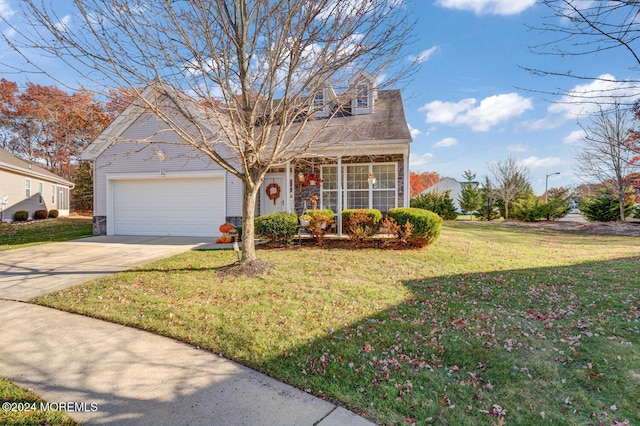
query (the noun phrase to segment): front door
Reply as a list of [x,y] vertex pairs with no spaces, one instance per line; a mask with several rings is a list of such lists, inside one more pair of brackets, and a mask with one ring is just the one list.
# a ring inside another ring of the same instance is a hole
[[285,202],[287,194],[286,177],[284,173],[268,173],[265,177],[260,194],[261,206],[261,215],[277,212],[282,212],[286,211],[286,202]]

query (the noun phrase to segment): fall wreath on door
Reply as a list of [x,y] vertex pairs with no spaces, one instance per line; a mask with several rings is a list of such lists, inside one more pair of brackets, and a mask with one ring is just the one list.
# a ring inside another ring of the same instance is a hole
[[270,183],[266,188],[266,192],[269,199],[273,201],[274,205],[276,205],[276,201],[280,196],[281,190],[280,186],[276,183]]

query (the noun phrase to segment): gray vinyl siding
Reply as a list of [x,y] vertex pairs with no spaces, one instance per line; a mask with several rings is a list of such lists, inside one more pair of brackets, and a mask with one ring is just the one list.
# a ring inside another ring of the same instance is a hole
[[[160,176],[164,172],[168,177],[173,172],[204,171],[221,170],[221,167],[195,148],[183,143],[177,135],[173,132],[165,130],[164,125],[151,115],[140,116],[120,137],[95,160],[94,167],[94,216],[107,216],[106,198],[107,194],[107,174],[122,173],[156,173]],[[226,177],[226,196],[227,216],[241,216],[242,196],[242,182],[227,172]],[[158,156],[160,150],[164,155],[164,161]],[[162,142],[145,142],[150,140]]]
[[226,181],[226,190],[227,212],[227,217],[242,217],[243,190],[243,184],[241,180],[235,176],[227,172]]
[[[58,210],[61,216],[68,215],[70,210],[62,208],[59,204],[59,198],[58,193],[60,189],[64,189],[68,195],[68,187],[60,185],[36,176],[29,176],[25,174],[15,173],[4,170],[0,170],[0,197],[5,195],[8,196],[8,202],[4,207],[2,215],[4,221],[11,221],[15,212],[21,210],[25,210],[29,212],[29,218],[33,218],[33,213],[37,210]],[[31,192],[30,197],[26,198],[26,187],[25,183],[26,179],[30,179],[31,183]],[[41,183],[43,187],[42,202],[40,204],[39,188]],[[52,199],[52,191],[54,187],[56,189],[55,202]]]

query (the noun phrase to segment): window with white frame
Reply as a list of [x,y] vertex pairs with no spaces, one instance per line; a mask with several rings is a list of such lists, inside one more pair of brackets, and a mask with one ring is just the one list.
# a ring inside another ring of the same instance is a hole
[[29,179],[25,179],[25,196],[26,198],[30,198],[31,196],[31,180]]
[[365,83],[358,83],[356,87],[356,105],[355,105],[357,109],[368,109],[370,105],[369,98],[370,86]]
[[337,212],[338,206],[338,181],[337,166],[323,166],[321,169],[321,178],[323,179],[323,183],[321,187],[321,204],[323,208],[330,209],[335,212]]
[[39,200],[39,204],[44,204],[43,192],[44,190],[44,184],[41,182],[39,182],[38,188]]
[[314,97],[313,104],[314,109],[322,109],[324,106],[325,101],[324,98],[324,90],[320,90],[315,93]]
[[[369,164],[345,164],[342,168],[342,186],[343,190],[342,209],[373,208],[385,212],[392,208],[397,207],[397,163],[371,163]],[[324,181],[321,192],[321,203],[323,208],[327,208],[337,211],[338,199],[338,189],[337,168],[336,164],[328,166],[323,166],[321,170]],[[376,177],[376,184],[370,183],[369,178]]]
[[51,202],[54,206],[56,202],[56,185],[52,185],[51,188],[52,189]]

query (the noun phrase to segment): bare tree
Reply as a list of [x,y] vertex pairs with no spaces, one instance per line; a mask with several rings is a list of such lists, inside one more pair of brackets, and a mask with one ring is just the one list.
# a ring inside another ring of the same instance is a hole
[[528,169],[513,157],[508,157],[504,162],[499,161],[488,164],[488,169],[493,178],[494,192],[504,203],[505,211],[505,219],[508,220],[509,216],[509,204],[517,198],[527,186],[529,173]]
[[601,109],[599,114],[589,126],[584,128],[586,136],[582,147],[574,151],[574,157],[577,162],[578,173],[585,181],[610,183],[617,194],[620,208],[620,221],[625,221],[625,193],[630,184],[629,179],[633,177],[632,173],[639,167],[633,163],[634,152],[628,148],[627,143],[629,137],[632,117],[631,113],[616,102],[613,109],[605,110]]
[[[411,41],[414,23],[408,6],[397,0],[160,0],[74,0],[73,25],[58,14],[52,2],[41,0],[24,0],[24,13],[32,28],[25,32],[16,27],[20,41],[6,39],[19,53],[34,48],[59,59],[99,87],[129,87],[136,95],[136,105],[156,117],[187,144],[197,149],[244,183],[242,263],[255,260],[254,235],[254,216],[257,194],[267,172],[272,166],[281,166],[308,151],[322,129],[329,124],[336,109],[326,118],[318,119],[313,100],[315,94],[330,83],[343,88],[343,93],[354,93],[347,80],[359,68],[375,75],[385,72],[385,84],[391,84],[412,70],[412,64],[398,59],[404,45]],[[152,101],[140,88],[150,84],[157,95]],[[332,104],[340,105],[345,102],[337,95]]]
[[568,65],[560,59],[580,57],[597,57],[599,61],[609,61],[608,53],[621,52],[621,57],[627,60],[628,68],[635,75],[640,66],[640,31],[638,17],[638,2],[625,0],[597,1],[569,0],[541,0],[540,4],[546,7],[551,13],[541,21],[531,26],[532,30],[540,32],[543,36],[547,35],[551,37],[537,45],[529,47],[531,51],[537,54],[555,56],[559,60],[551,62],[556,68],[522,67],[536,75],[565,77],[569,79],[590,82],[570,90],[558,87],[550,90],[537,90],[543,93],[554,96],[564,96],[558,101],[574,104],[585,104],[584,112],[589,115],[597,114],[598,106],[607,105],[612,106],[614,102],[621,101],[631,106],[638,98],[638,87],[640,80],[632,77],[619,80],[609,73],[595,75],[589,70],[575,68],[576,63]]
[[[542,0],[540,3],[548,8],[551,13],[536,29],[557,35],[555,39],[531,48],[534,52],[559,56],[559,57],[596,55],[611,50],[624,50],[628,55],[630,69],[637,70],[640,65],[640,32],[638,26],[638,1],[620,0],[598,1],[560,0]],[[592,79],[597,76],[574,74],[570,71],[554,72],[546,70],[545,73]]]

